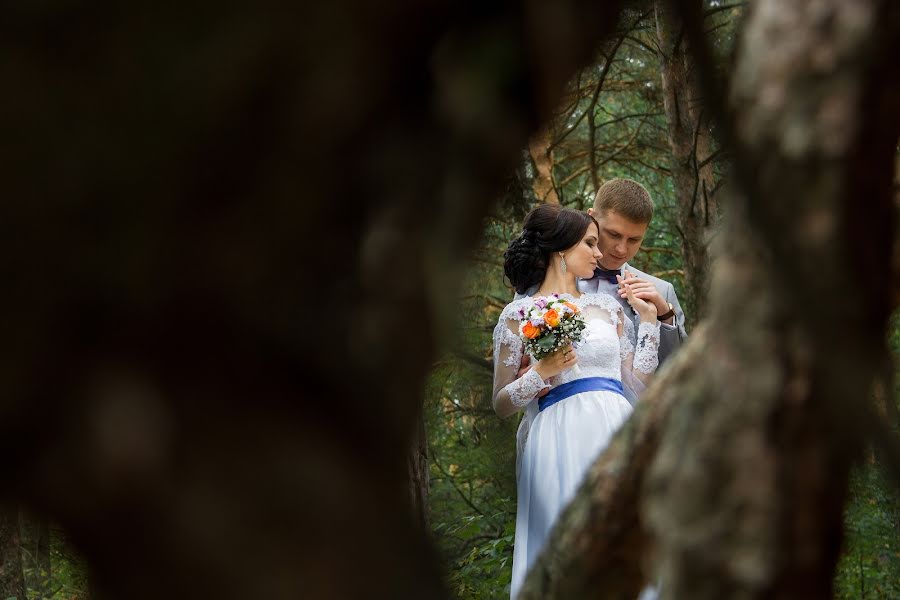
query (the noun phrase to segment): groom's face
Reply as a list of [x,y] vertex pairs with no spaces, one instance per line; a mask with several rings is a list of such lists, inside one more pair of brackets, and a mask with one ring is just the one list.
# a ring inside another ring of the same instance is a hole
[[603,214],[592,211],[600,226],[600,237],[599,246],[603,256],[600,263],[603,268],[609,270],[618,270],[627,262],[633,258],[640,248],[648,227],[649,223],[638,223],[630,220],[618,213],[610,210]]

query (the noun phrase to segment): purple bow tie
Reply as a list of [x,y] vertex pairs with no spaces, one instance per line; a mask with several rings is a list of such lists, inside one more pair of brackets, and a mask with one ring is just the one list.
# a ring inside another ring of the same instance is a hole
[[614,284],[618,283],[616,276],[621,275],[620,270],[606,270],[599,267],[594,270],[594,276]]

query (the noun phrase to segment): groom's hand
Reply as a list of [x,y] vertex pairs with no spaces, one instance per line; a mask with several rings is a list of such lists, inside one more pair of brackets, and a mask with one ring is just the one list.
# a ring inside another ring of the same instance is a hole
[[[531,360],[529,355],[523,353],[522,359],[520,361],[520,367],[516,375],[516,379],[518,379],[524,375],[528,371],[530,367]],[[537,397],[542,397],[549,393],[549,387],[546,387],[537,394]]]
[[[669,306],[654,284],[641,278],[636,277],[628,271],[625,271],[625,278],[622,283],[629,285],[634,295],[638,298],[654,304],[657,310],[657,315],[662,315],[669,312]],[[626,298],[626,291],[621,284],[618,291],[621,298]],[[673,316],[663,322],[668,324],[672,324],[674,320]]]

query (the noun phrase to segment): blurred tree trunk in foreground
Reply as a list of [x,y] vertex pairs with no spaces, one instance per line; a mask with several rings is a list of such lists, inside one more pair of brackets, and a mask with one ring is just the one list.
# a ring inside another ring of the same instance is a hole
[[0,119],[4,201],[0,205],[0,311],[5,317],[0,358],[0,446],[6,455],[4,498],[57,521],[89,561],[97,597],[104,598],[437,598],[446,595],[433,551],[411,516],[407,463],[427,371],[452,330],[454,299],[465,259],[530,134],[557,103],[566,82],[617,23],[618,2],[423,3],[342,1],[305,4],[292,10],[267,0],[252,6],[193,1],[170,7],[140,0],[123,9],[111,3],[20,3],[6,8],[0,24],[0,76],[7,84]]
[[[842,516],[849,470],[869,438],[888,450],[889,464],[900,482],[898,446],[875,413],[869,394],[889,359],[884,336],[891,305],[892,254],[897,216],[891,178],[900,124],[896,108],[900,93],[900,75],[892,64],[900,42],[900,9],[895,2],[791,2],[762,0],[751,5],[731,82],[731,111],[718,107],[735,160],[734,187],[713,279],[710,316],[645,395],[634,416],[599,459],[527,581],[521,598],[634,598],[645,579],[662,580],[664,597],[695,600],[729,598],[829,598],[842,538]],[[696,4],[680,3],[685,9],[685,35],[706,76],[713,73]],[[655,576],[641,562],[655,554]],[[709,84],[708,96],[715,99],[717,86]]]

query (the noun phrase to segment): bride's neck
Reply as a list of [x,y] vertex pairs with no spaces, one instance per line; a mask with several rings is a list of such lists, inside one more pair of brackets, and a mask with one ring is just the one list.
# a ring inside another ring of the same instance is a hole
[[569,272],[564,273],[554,265],[553,268],[547,270],[545,277],[540,286],[537,295],[544,296],[555,293],[564,294],[562,293],[570,294],[576,297],[580,296],[577,286],[577,278],[573,273]]

